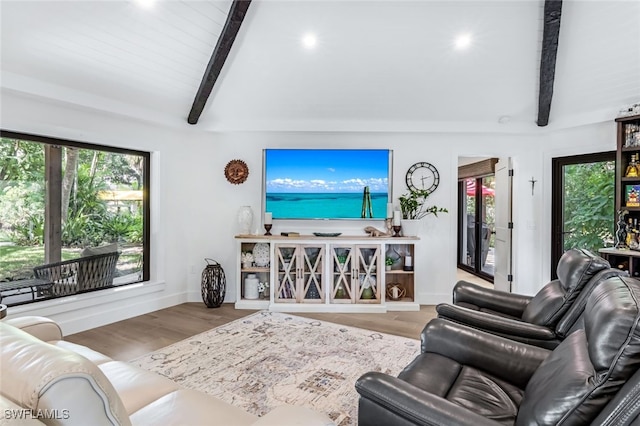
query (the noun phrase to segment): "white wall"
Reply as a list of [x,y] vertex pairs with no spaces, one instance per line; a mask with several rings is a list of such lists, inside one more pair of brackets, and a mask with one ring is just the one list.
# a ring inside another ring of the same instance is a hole
[[[515,194],[514,212],[516,227],[514,234],[517,284],[515,288],[531,291],[540,287],[542,276],[540,238],[540,207],[543,194],[539,188],[533,198],[526,192],[532,175],[541,181],[543,153],[540,149],[544,141],[543,136],[532,136],[492,134],[394,133],[357,133],[353,132],[331,133],[236,132],[216,135],[221,155],[216,161],[216,169],[222,170],[226,161],[236,157],[244,160],[250,168],[250,176],[243,185],[233,186],[220,179],[213,183],[228,205],[223,222],[234,226],[222,226],[219,231],[222,240],[231,240],[236,229],[234,215],[239,206],[249,204],[257,214],[261,211],[261,183],[262,150],[266,148],[299,147],[350,148],[389,148],[394,150],[393,199],[406,192],[405,173],[413,163],[424,160],[435,165],[441,175],[440,186],[430,197],[430,203],[447,208],[450,213],[426,218],[416,249],[417,298],[421,304],[434,304],[450,300],[452,287],[456,280],[457,220],[457,169],[459,156],[511,156],[518,171],[514,182]],[[383,228],[382,222],[351,221],[315,222],[275,222],[272,233],[287,231],[311,232],[328,230],[361,235],[365,226],[371,225]],[[219,253],[222,265],[233,265],[236,256],[232,250]],[[236,278],[234,270],[224,268],[233,283]]]
[[[3,129],[148,151],[152,151],[152,281],[144,286],[84,295],[11,308],[10,315],[38,314],[51,316],[62,322],[67,334],[188,301],[200,301],[200,274],[205,265],[205,256],[219,261],[225,270],[227,281],[227,302],[235,298],[235,236],[237,232],[236,213],[241,205],[251,205],[257,217],[253,228],[260,224],[262,177],[262,149],[267,148],[292,147],[351,148],[388,148],[394,150],[394,199],[405,191],[405,172],[414,162],[427,161],[437,166],[441,177],[440,186],[430,199],[431,203],[448,208],[450,213],[427,218],[416,251],[417,298],[422,305],[450,301],[456,270],[456,249],[457,169],[459,156],[513,157],[514,167],[514,292],[533,294],[548,281],[550,234],[550,159],[555,156],[615,149],[614,122],[549,133],[542,130],[536,135],[473,133],[379,133],[256,132],[206,133],[193,126],[178,130],[25,96],[9,91],[2,91],[1,125]],[[364,234],[363,227],[370,225],[382,228],[382,222],[357,221],[317,222],[292,222],[276,222],[272,231],[294,230],[306,232],[331,230],[348,234]],[[223,168],[233,158],[243,159],[251,169],[248,179],[243,185],[232,185],[224,179]],[[537,181],[533,196],[529,181],[533,178]]]

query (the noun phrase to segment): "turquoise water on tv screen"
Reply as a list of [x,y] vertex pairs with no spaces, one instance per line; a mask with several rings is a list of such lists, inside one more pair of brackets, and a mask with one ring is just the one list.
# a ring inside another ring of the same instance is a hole
[[[385,219],[389,189],[390,151],[378,149],[266,149],[264,159],[265,211],[273,213],[273,219],[355,219],[362,218],[363,195],[365,188],[369,189],[374,219]],[[370,218],[368,208],[365,217]]]
[[[266,193],[266,211],[271,212],[276,219],[314,219],[319,218],[328,219],[361,218],[361,213],[363,201],[363,193]],[[374,219],[382,219],[386,218],[386,208],[388,197],[387,193],[371,193],[371,203]],[[367,210],[367,218],[369,217]]]

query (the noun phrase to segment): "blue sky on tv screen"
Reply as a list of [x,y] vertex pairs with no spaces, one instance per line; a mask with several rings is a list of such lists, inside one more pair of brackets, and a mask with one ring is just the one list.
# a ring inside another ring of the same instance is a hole
[[389,150],[303,150],[274,149],[265,151],[265,184],[267,193],[362,193],[364,187],[369,186],[371,193],[387,193],[388,189],[389,161]]

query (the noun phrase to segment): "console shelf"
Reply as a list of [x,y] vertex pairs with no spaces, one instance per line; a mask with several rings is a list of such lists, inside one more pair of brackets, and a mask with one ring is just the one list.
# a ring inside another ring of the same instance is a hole
[[[403,270],[405,259],[414,259],[416,237],[385,237],[351,236],[326,237],[313,235],[287,236],[237,235],[236,239],[237,245],[237,297],[235,307],[239,309],[266,309],[285,312],[383,312],[397,310],[419,310],[419,305],[415,299],[415,272]],[[269,253],[268,265],[264,266],[265,259],[261,258],[260,266],[243,264],[242,260],[247,258],[247,253],[254,251],[259,243],[259,252],[263,255],[267,244]],[[389,286],[396,286],[403,296],[393,300],[387,297]],[[391,270],[385,270],[385,257],[391,257],[394,262]],[[256,295],[255,290],[258,282],[261,289],[268,289]]]

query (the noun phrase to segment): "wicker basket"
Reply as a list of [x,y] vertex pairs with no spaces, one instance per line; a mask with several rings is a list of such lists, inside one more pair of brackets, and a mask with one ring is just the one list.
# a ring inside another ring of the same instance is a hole
[[219,263],[211,259],[205,259],[207,265],[202,273],[202,280],[201,291],[203,300],[208,308],[215,308],[220,306],[224,300],[226,288],[226,277],[223,269]]
[[47,280],[54,283],[47,291],[52,296],[61,296],[83,292],[112,286],[117,262],[120,252],[112,252],[110,253],[100,254],[34,267],[34,273],[36,278]]

